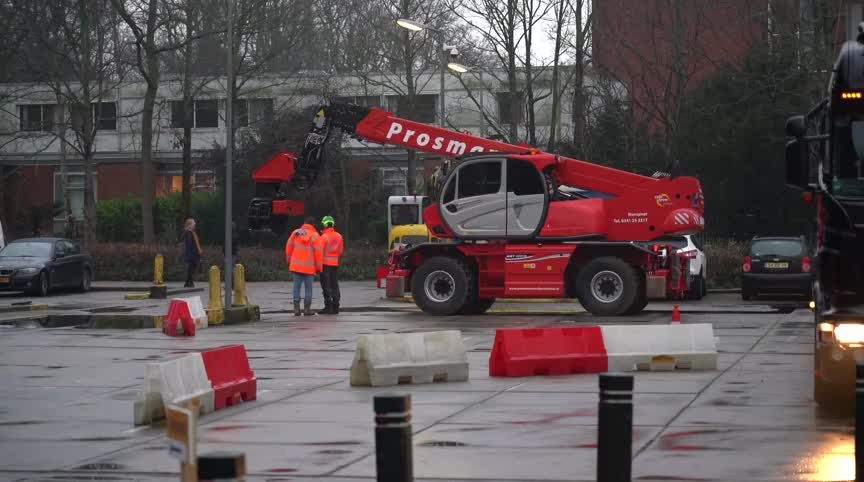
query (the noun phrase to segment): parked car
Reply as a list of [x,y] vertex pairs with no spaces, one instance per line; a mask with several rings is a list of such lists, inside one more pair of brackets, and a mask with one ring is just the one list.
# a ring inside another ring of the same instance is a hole
[[758,295],[770,293],[803,295],[809,299],[811,295],[812,271],[809,245],[804,237],[772,236],[756,236],[750,242],[742,264],[741,283],[742,300],[749,300]]
[[701,299],[707,294],[706,282],[707,268],[707,258],[703,250],[703,243],[700,236],[686,235],[679,236],[670,236],[662,238],[656,242],[670,245],[675,248],[676,253],[683,254],[689,259],[689,267],[691,276],[690,287],[687,293],[687,298],[696,300]]
[[77,288],[85,292],[89,290],[93,276],[91,257],[87,254],[82,253],[80,246],[72,241],[64,238],[26,238],[13,241],[0,250],[0,290],[24,291],[46,297],[52,289],[67,287]]

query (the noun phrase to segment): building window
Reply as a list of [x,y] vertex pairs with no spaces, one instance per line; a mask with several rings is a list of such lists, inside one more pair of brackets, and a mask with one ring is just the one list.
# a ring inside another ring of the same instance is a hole
[[425,123],[435,123],[437,118],[438,104],[438,96],[434,94],[419,94],[414,96],[414,111],[412,116],[409,112],[408,101],[408,96],[387,96],[387,109],[398,116]]
[[237,105],[237,126],[244,127],[257,126],[273,120],[273,99],[267,99],[239,99]]
[[[177,193],[182,192],[183,180],[182,175],[174,171],[159,176],[157,183],[157,196],[162,196],[171,193]],[[192,192],[216,192],[216,180],[215,175],[211,172],[202,171],[191,174],[190,184]]]
[[32,104],[28,105],[19,105],[18,107],[20,124],[19,129],[22,131],[51,131],[53,127],[53,120],[56,104]]
[[94,119],[96,130],[116,130],[117,114],[117,107],[115,102],[100,102],[92,104],[92,118]]
[[376,95],[370,96],[357,96],[337,97],[332,100],[341,103],[348,103],[357,105],[365,107],[381,107],[381,97]]
[[379,171],[382,185],[389,193],[389,195],[406,195],[407,191],[407,170],[402,168],[397,168],[380,168]]
[[[83,172],[78,172],[74,173],[67,173],[67,182],[66,186],[69,196],[69,207],[73,217],[78,220],[84,219],[84,200],[85,176]],[[64,195],[62,185],[62,178],[61,173],[55,171],[54,178],[54,200],[55,204],[62,206],[64,201]],[[93,189],[94,203],[97,199],[97,174],[93,172]],[[62,220],[65,213],[56,219]]]
[[[510,124],[511,120],[511,97],[510,92],[497,92],[496,96],[498,111],[498,121],[503,124]],[[519,109],[517,113],[517,123],[522,123],[524,120],[524,95],[521,91],[517,93]]]
[[[195,100],[194,104],[192,124],[192,128],[217,128],[219,116],[218,105],[218,100],[214,99],[209,99],[205,100]],[[171,128],[182,128],[184,124],[184,114],[185,116],[183,101],[171,101]]]

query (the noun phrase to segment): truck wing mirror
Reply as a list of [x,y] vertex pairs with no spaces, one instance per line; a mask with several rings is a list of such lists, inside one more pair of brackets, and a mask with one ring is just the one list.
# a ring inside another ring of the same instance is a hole
[[800,189],[808,188],[810,177],[808,144],[799,140],[792,140],[786,144],[785,160],[786,164],[786,183],[788,186]]
[[804,116],[800,115],[796,115],[788,118],[785,126],[785,131],[786,135],[790,137],[799,138],[803,137],[806,133],[806,127],[805,120]]

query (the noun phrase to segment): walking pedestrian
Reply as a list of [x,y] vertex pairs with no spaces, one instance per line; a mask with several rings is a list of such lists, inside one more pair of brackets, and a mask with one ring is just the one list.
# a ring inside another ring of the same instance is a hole
[[320,278],[325,306],[319,313],[324,314],[339,314],[340,292],[338,281],[338,268],[340,259],[344,251],[344,246],[343,237],[335,229],[335,221],[333,217],[328,215],[322,218],[321,222],[323,229],[321,236],[323,248],[323,270]]
[[187,269],[187,275],[184,287],[194,287],[194,277],[201,259],[203,253],[198,236],[195,230],[196,226],[196,221],[192,218],[188,218],[185,223],[183,236],[184,248],[184,259]]
[[322,271],[323,257],[323,247],[318,233],[314,226],[315,220],[312,216],[306,218],[302,226],[292,232],[286,243],[285,249],[286,261],[293,277],[293,299],[295,316],[301,316],[300,299],[301,285],[304,289],[304,310],[302,314],[309,316],[316,314],[311,311],[312,289],[315,274]]

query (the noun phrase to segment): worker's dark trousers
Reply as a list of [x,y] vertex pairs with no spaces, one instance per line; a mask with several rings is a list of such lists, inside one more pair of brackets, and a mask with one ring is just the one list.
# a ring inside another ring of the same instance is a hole
[[338,283],[338,266],[328,266],[324,265],[320,278],[325,306],[338,306],[340,299],[340,291]]

